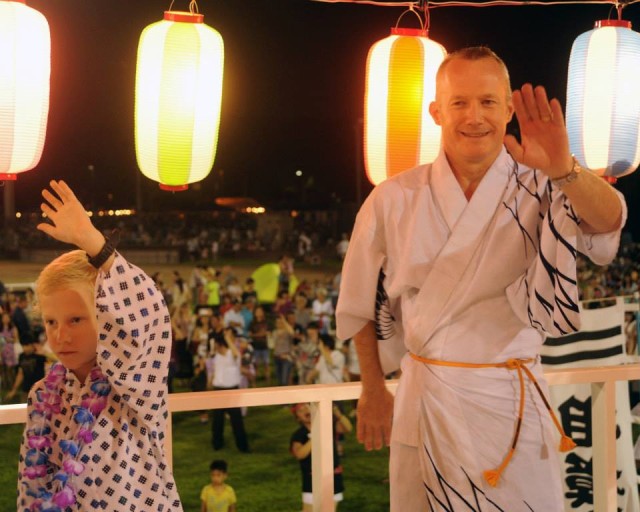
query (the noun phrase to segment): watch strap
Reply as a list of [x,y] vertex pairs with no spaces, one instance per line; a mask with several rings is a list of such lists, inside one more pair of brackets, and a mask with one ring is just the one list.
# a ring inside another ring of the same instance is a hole
[[88,261],[93,267],[99,270],[114,252],[116,248],[120,238],[120,232],[118,229],[114,229],[108,237],[105,237],[105,242],[102,248],[99,253],[92,257],[87,254]]
[[579,175],[584,169],[579,163],[576,158],[572,154],[573,161],[573,165],[571,171],[567,174],[559,178],[551,179],[551,183],[556,187],[561,188],[567,184],[571,183],[577,179]]

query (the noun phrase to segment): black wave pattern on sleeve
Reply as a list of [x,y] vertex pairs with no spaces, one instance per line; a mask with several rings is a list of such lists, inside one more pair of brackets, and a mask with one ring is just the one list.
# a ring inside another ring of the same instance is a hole
[[[519,228],[523,239],[524,251],[526,256],[528,253],[528,245],[532,246],[534,251],[537,250],[537,243],[540,239],[540,235],[539,224],[534,238],[520,222],[518,197],[516,194],[513,207],[503,201],[503,206],[511,213]],[[538,192],[538,173],[534,168],[533,173],[533,188],[529,189],[520,179],[518,173],[519,169],[518,164],[514,159],[514,165],[510,176],[515,180],[518,190],[523,190],[540,205],[539,213],[541,220],[543,217],[543,209],[542,207],[543,199]]]
[[[460,468],[467,479],[469,487],[466,497],[461,491],[457,490],[450,484],[446,480],[438,468],[431,454],[425,445],[423,446],[425,453],[428,458],[433,471],[437,484],[432,487],[427,482],[423,482],[425,488],[427,501],[429,508],[429,512],[457,512],[461,510],[472,512],[506,512],[506,510],[490,499],[485,493],[482,488],[475,484],[464,468]],[[483,507],[480,503],[479,495],[482,495],[487,503],[489,508]],[[524,500],[523,503],[531,512],[535,512],[533,508]]]
[[377,284],[375,306],[375,327],[376,335],[379,340],[386,340],[391,338],[395,333],[395,329],[394,325],[395,319],[392,312],[389,298],[384,286],[385,272],[380,268]]
[[[544,331],[543,322],[536,318],[531,306],[531,299],[535,298],[547,316],[553,318],[553,324],[559,334],[565,334],[578,331],[578,327],[572,322],[568,311],[576,313],[580,310],[572,292],[577,286],[576,279],[564,273],[553,264],[550,257],[544,253],[541,241],[545,229],[558,243],[553,245],[555,251],[562,249],[572,258],[574,269],[576,264],[577,250],[560,232],[556,225],[552,211],[553,189],[549,180],[547,184],[544,197],[537,192],[538,186],[538,171],[533,169],[534,175],[533,182],[535,186],[532,191],[519,179],[516,162],[513,173],[519,189],[524,190],[539,204],[539,217],[542,222],[537,224],[535,236],[527,231],[526,227],[520,221],[517,198],[513,207],[503,202],[504,206],[510,211],[522,234],[525,256],[529,244],[538,252],[537,256],[547,275],[547,282],[542,283],[543,289],[553,289],[553,298],[544,296],[541,289],[534,288],[532,297],[529,273],[524,280],[527,297],[531,298],[526,309],[531,326]],[[559,221],[572,222],[579,225],[579,219],[565,197],[562,206],[566,218]],[[556,308],[564,324],[560,324],[554,312]],[[560,247],[556,248],[559,243]]]
[[[559,324],[554,315],[554,305],[537,290],[534,290],[536,299],[542,306],[548,315],[553,317],[553,323],[559,333],[564,334],[578,331],[579,327],[572,323],[567,311],[579,313],[579,305],[573,297],[577,298],[576,294],[570,293],[578,287],[576,278],[565,274],[552,264],[544,253],[543,248],[540,247],[538,256],[546,271],[550,284],[554,291],[553,301],[564,322],[565,328]],[[564,248],[566,252],[571,258],[573,268],[576,268],[577,249],[569,241],[565,239],[557,228],[550,206],[545,218],[550,232],[559,245]],[[578,223],[578,217],[565,199],[562,206],[568,222]],[[550,181],[547,186],[547,193],[551,201],[552,188]],[[533,315],[529,304],[529,317],[533,323]]]

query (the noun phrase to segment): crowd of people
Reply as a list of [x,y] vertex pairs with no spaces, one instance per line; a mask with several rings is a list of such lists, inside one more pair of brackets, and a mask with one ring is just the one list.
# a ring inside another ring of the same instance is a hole
[[[93,215],[94,224],[105,233],[117,228],[120,234],[120,248],[171,248],[177,250],[181,261],[192,262],[230,257],[239,255],[259,257],[265,254],[288,252],[300,259],[320,261],[323,256],[332,257],[335,253],[343,255],[346,251],[346,234],[342,232],[340,223],[325,212],[296,212],[295,216],[282,216],[276,211],[268,222],[261,222],[256,214],[222,210],[204,212],[145,212],[121,216]],[[18,259],[22,248],[38,248],[55,246],[56,242],[34,228],[41,218],[38,214],[25,215],[0,229],[0,258]]]

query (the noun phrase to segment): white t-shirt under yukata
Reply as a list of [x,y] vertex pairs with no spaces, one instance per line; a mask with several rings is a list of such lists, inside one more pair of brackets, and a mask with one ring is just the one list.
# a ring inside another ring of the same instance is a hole
[[[402,374],[395,401],[391,442],[418,447],[422,480],[430,510],[519,511],[553,512],[564,510],[557,454],[559,437],[533,383],[525,376],[525,409],[518,445],[495,488],[483,479],[483,472],[500,466],[511,445],[518,410],[520,387],[517,371],[500,368],[473,368],[449,367],[417,361],[406,352],[431,360],[485,364],[505,363],[508,359],[535,359],[527,365],[546,393],[546,385],[538,357],[544,336],[573,332],[579,328],[578,290],[576,283],[576,253],[581,252],[600,265],[610,262],[616,254],[621,231],[594,235],[582,233],[579,220],[563,192],[553,186],[543,173],[515,162],[505,148],[485,175],[471,199],[467,200],[442,151],[433,164],[421,166],[389,179],[374,189],[358,214],[343,268],[337,313],[337,336],[349,339],[371,321],[375,322],[381,358],[386,371],[393,369],[393,359],[401,359]],[[623,225],[627,214],[623,197],[618,193],[623,206]]]
[[[163,446],[167,417],[167,380],[171,341],[170,317],[163,298],[150,277],[117,254],[109,272],[99,272],[96,284],[98,330],[97,363],[111,385],[106,406],[93,424],[94,441],[82,448],[78,458],[86,467],[74,481],[77,498],[73,511],[103,510],[110,512],[181,512],[182,508],[172,473],[168,465]],[[65,386],[61,387],[63,406],[61,412],[52,418],[53,436],[53,451],[49,459],[54,465],[62,460],[58,439],[73,439],[78,426],[72,419],[72,406],[80,404],[82,396],[88,393],[89,377],[84,385],[68,370]],[[18,511],[23,512],[26,499],[26,478],[18,483]],[[33,406],[36,391],[45,389],[41,380],[29,393],[28,410]],[[20,467],[22,471],[27,448],[24,435],[20,452]]]

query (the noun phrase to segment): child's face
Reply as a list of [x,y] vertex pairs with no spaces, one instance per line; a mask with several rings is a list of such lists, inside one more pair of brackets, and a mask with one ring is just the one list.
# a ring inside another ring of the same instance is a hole
[[300,404],[296,409],[295,414],[297,419],[300,423],[307,424],[311,424],[311,412],[310,408],[308,404]]
[[212,485],[219,485],[223,484],[227,477],[227,473],[221,470],[215,469],[216,470],[212,470],[210,476]]
[[83,287],[62,289],[39,297],[40,307],[48,341],[52,350],[66,368],[73,372],[83,382],[95,364],[97,345],[97,321],[92,289],[88,287]]

